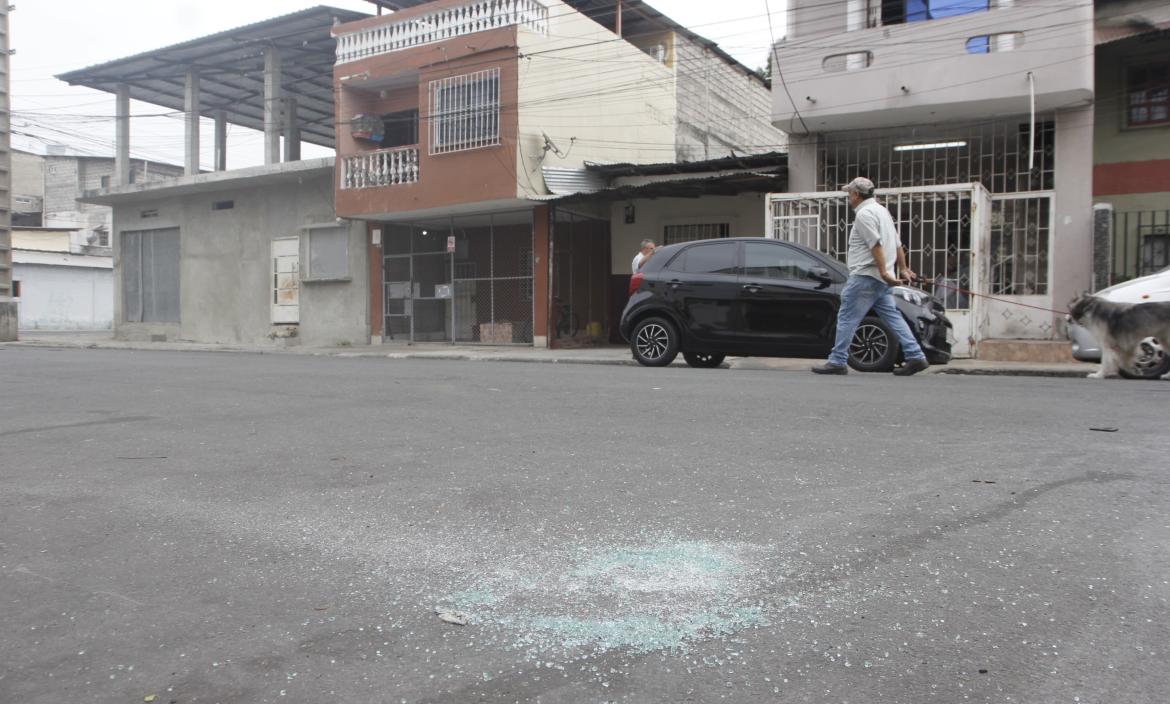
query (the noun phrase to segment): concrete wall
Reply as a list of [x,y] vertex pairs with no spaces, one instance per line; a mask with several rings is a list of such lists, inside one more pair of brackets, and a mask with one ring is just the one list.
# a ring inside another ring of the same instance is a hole
[[[293,180],[264,186],[239,186],[226,190],[151,198],[149,191],[140,194],[132,205],[115,205],[116,336],[125,339],[150,339],[154,336],[203,342],[263,344],[285,328],[271,325],[273,286],[271,243],[272,239],[300,236],[302,272],[308,269],[308,233],[304,225],[334,223],[332,172],[317,172]],[[122,232],[160,228],[179,227],[181,242],[180,324],[127,323],[123,319],[120,252],[117,248]],[[364,227],[359,222],[349,225],[349,280],[300,284],[300,323],[295,341],[308,345],[365,344],[369,341],[367,252]],[[212,203],[232,199],[234,208],[212,211]],[[141,218],[142,211],[157,211],[157,216]]]
[[[793,123],[799,131],[818,132],[953,120],[972,120],[1019,112],[1029,101],[1028,71],[1034,75],[1038,110],[1046,111],[1091,102],[1093,95],[1093,3],[1068,3],[1055,10],[1050,0],[1015,0],[1014,5],[958,17],[864,29],[864,22],[850,23],[851,1],[793,0],[790,17],[795,21],[788,39],[776,44],[777,60],[787,81],[787,93],[777,83],[773,88],[773,123],[783,129]],[[1014,51],[968,54],[967,39],[1003,32],[1019,32],[1024,36]],[[867,68],[862,61],[855,70],[829,70],[828,57],[868,51],[873,59]]]
[[14,279],[21,282],[21,296],[18,300],[18,324],[20,330],[109,330],[113,325],[113,270],[106,268],[87,268],[71,266],[53,266],[17,263],[14,267]]
[[684,36],[676,35],[675,45],[678,111],[677,160],[694,161],[731,156],[733,151],[738,154],[778,151],[787,145],[786,135],[772,125],[768,117],[771,105],[771,92],[760,80],[737,69],[700,44]]
[[[674,160],[676,101],[673,71],[628,42],[618,41],[616,35],[563,3],[554,1],[550,6],[549,32],[546,36],[521,27],[516,35],[522,58],[518,86],[519,115],[518,146],[519,194],[545,194],[541,166],[576,167],[586,161],[648,163],[668,162]],[[543,131],[567,157],[544,151]]]
[[631,201],[635,207],[636,223],[630,224],[625,223],[625,201],[613,204],[611,208],[611,256],[612,274],[628,276],[631,272],[631,260],[637,252],[642,239],[650,238],[662,245],[664,225],[676,224],[730,222],[730,236],[765,236],[765,198],[763,194],[743,194],[738,196],[706,196],[699,198],[678,198],[638,199]]
[[[108,178],[108,183],[114,183],[114,159],[100,158],[49,155],[44,157],[43,175],[44,213],[43,226],[48,227],[61,227],[77,229],[73,244],[77,247],[89,246],[88,238],[95,228],[103,227],[112,232],[113,224],[111,210],[107,206],[83,203],[76,201],[85,191],[95,191],[103,188],[103,177]],[[156,182],[182,175],[183,168],[135,159],[132,163],[133,183]]]
[[70,252],[72,230],[47,230],[21,229],[17,228],[12,231],[12,245],[14,249],[23,249],[50,252]]
[[44,156],[18,151],[12,151],[12,195],[30,196],[44,198]]

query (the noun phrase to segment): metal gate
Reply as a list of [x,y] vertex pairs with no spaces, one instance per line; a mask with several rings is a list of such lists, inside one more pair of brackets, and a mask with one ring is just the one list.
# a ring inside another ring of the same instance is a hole
[[410,342],[449,342],[499,344],[531,344],[533,332],[533,248],[531,219],[528,211],[469,216],[419,224],[385,226],[383,240],[383,285],[384,335],[387,340]]
[[[945,305],[954,328],[951,351],[957,356],[975,356],[979,340],[987,336],[988,318],[984,311],[984,299],[964,292],[988,293],[991,288],[989,258],[991,230],[991,197],[980,183],[876,190],[877,198],[891,213],[906,251],[909,266],[922,277],[938,282],[932,293]],[[798,243],[821,251],[841,260],[845,259],[852,219],[846,192],[771,194],[768,199],[768,237]]]
[[1053,238],[1055,212],[1053,192],[994,194],[991,203],[990,243],[987,253],[989,263],[990,293],[994,298],[986,300],[981,310],[983,328],[988,337],[1006,339],[1053,339],[1059,335],[1059,315],[1041,309],[1054,309],[1051,291]]

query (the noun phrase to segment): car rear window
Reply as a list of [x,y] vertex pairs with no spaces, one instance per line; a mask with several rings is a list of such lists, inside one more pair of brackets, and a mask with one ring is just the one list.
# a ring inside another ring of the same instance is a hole
[[737,265],[737,243],[729,242],[698,245],[689,247],[677,256],[670,264],[672,270],[695,274],[735,274]]

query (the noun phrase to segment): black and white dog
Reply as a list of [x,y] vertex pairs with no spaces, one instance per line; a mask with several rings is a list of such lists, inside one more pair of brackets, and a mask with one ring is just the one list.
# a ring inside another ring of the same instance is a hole
[[1070,309],[1070,319],[1092,332],[1101,343],[1102,356],[1100,370],[1090,374],[1088,378],[1104,378],[1117,375],[1120,369],[1133,370],[1135,359],[1145,338],[1155,338],[1164,345],[1170,345],[1170,302],[1156,302],[1136,304],[1112,302],[1092,295],[1084,295],[1073,302]]

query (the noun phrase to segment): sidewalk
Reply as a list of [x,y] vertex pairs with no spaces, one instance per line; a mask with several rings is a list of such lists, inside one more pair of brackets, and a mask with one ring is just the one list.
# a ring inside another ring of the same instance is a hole
[[[623,347],[578,348],[552,350],[521,346],[490,346],[435,343],[409,345],[400,343],[337,347],[309,347],[273,345],[235,345],[180,342],[137,342],[114,340],[108,332],[55,332],[38,331],[22,333],[18,342],[0,343],[0,347],[109,349],[152,351],[223,352],[374,358],[578,364],[636,365],[628,349]],[[1082,377],[1095,370],[1096,365],[1077,363],[996,362],[966,359],[959,359],[945,365],[932,366],[925,374],[939,374],[1069,377]],[[732,369],[806,372],[810,366],[824,360],[769,358],[733,358],[728,359],[726,366]],[[685,366],[681,356],[673,365]]]

